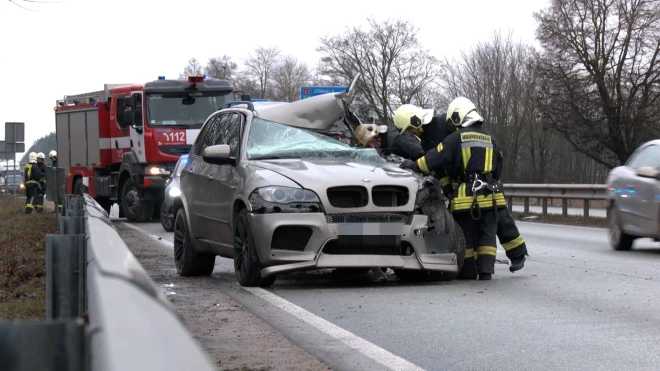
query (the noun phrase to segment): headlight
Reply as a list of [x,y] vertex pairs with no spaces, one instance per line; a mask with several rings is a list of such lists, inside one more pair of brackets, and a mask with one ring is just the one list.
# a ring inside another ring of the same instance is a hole
[[24,189],[25,188],[24,184],[20,184],[20,189]]
[[149,175],[155,176],[164,175],[169,175],[170,173],[167,169],[160,167],[157,166],[153,166],[146,169],[146,173]]
[[173,198],[179,197],[181,194],[180,188],[176,187],[174,187],[169,190],[169,196]]
[[250,196],[249,200],[255,213],[271,213],[314,212],[322,212],[322,207],[320,200],[316,194],[312,191],[304,189],[276,186],[269,186],[255,189]]

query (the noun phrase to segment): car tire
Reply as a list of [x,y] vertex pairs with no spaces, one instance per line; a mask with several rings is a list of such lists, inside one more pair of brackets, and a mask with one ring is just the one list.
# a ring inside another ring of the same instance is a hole
[[261,276],[261,270],[263,267],[260,262],[256,249],[256,245],[253,236],[251,223],[248,217],[247,209],[242,209],[239,213],[234,228],[234,248],[233,252],[235,275],[240,285],[246,287],[268,287],[272,286],[276,279],[275,275],[264,277]]
[[[132,179],[128,178],[124,183],[122,188],[121,207],[128,221],[133,222],[149,222],[152,218],[154,207],[154,203],[151,201],[147,201],[139,197],[139,193],[137,188],[134,184]],[[134,196],[138,198],[134,206],[135,207],[133,211],[129,208],[131,200]],[[131,193],[131,197],[129,197],[129,193]]]
[[188,228],[187,219],[185,215],[185,211],[182,207],[177,213],[174,224],[174,259],[177,272],[180,276],[186,277],[199,276],[209,276],[213,271],[215,263],[215,255],[211,254],[202,254],[193,250],[192,241]]
[[608,227],[610,236],[609,241],[612,248],[617,251],[627,251],[631,250],[635,237],[627,234],[622,230],[617,211],[615,206],[613,203],[608,210]]
[[168,232],[172,232],[174,229],[174,221],[171,220],[168,216],[167,204],[164,201],[161,205],[160,210],[160,221],[162,226],[164,230]]

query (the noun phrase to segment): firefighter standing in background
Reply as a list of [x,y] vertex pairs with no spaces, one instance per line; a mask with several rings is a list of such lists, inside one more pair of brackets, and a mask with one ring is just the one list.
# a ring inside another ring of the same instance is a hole
[[34,210],[34,202],[38,194],[39,190],[39,181],[41,178],[41,172],[37,164],[37,155],[34,151],[29,154],[29,162],[25,165],[24,172],[24,180],[26,192],[26,202],[25,213],[32,213]]
[[[518,271],[524,267],[524,263],[528,254],[526,243],[519,231],[511,214],[507,206],[504,208],[498,208],[497,223],[497,237],[511,263],[509,267],[510,272]],[[446,112],[434,117],[432,121],[426,127],[421,139],[425,151],[432,149],[444,141],[446,137],[459,129],[446,119]],[[446,184],[451,181],[443,178],[440,185]],[[445,193],[450,200],[451,198],[451,192],[447,192],[444,185]],[[456,185],[456,179],[452,179],[453,185]]]
[[447,110],[447,119],[462,129],[450,135],[441,143],[416,161],[406,160],[400,167],[428,174],[436,170],[446,170],[447,174],[457,178],[458,187],[454,192],[450,206],[455,218],[464,231],[466,240],[466,253],[463,267],[458,278],[469,279],[491,280],[494,272],[496,253],[497,208],[501,206],[506,207],[504,197],[499,188],[499,182],[503,162],[500,149],[494,139],[482,126],[484,121],[471,101],[463,96],[452,101]]
[[51,150],[53,151],[50,151],[49,156],[50,160],[52,161],[51,166],[52,167],[56,168],[57,166],[57,153],[55,150]]
[[37,165],[41,173],[41,177],[39,181],[40,186],[38,194],[34,203],[35,208],[37,213],[43,212],[44,208],[44,197],[46,190],[46,174],[45,153],[41,152],[37,154]]

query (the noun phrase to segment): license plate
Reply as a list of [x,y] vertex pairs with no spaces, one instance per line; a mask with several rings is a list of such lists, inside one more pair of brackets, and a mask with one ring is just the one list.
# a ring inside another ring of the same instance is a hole
[[370,235],[372,236],[377,235],[383,236],[387,235],[392,236],[399,236],[402,234],[404,225],[403,223],[343,223],[338,225],[338,234],[347,236]]

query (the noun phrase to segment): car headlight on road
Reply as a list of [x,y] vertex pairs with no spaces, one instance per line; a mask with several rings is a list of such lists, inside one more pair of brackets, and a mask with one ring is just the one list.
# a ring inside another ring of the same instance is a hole
[[152,166],[148,168],[147,169],[146,173],[149,175],[155,176],[164,175],[169,175],[170,173],[167,169],[160,167],[156,166]]
[[322,206],[320,200],[316,194],[312,191],[304,189],[278,186],[269,186],[258,188],[253,191],[249,198],[254,213],[282,213],[305,212],[322,212]]
[[180,188],[176,187],[172,187],[174,188],[170,188],[168,193],[170,197],[175,198],[180,196],[181,195],[181,191]]

